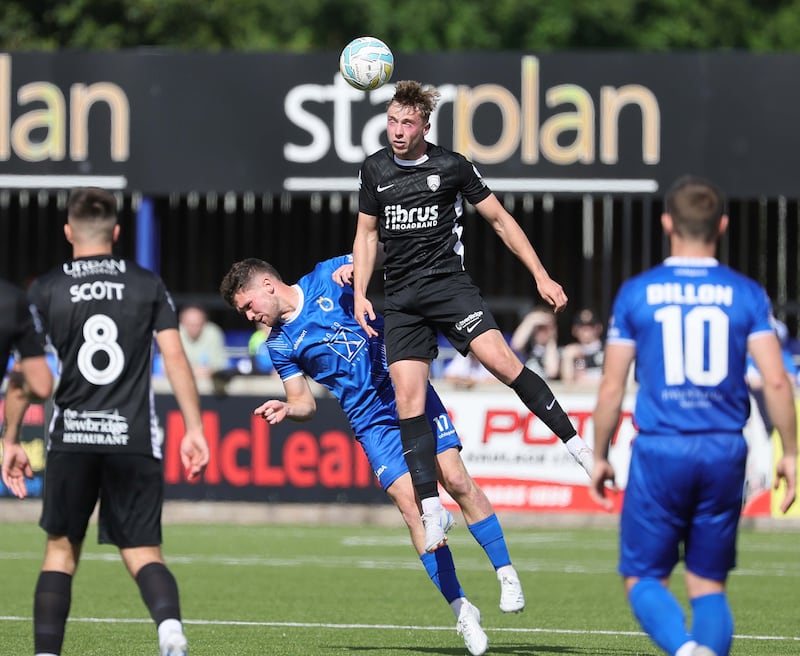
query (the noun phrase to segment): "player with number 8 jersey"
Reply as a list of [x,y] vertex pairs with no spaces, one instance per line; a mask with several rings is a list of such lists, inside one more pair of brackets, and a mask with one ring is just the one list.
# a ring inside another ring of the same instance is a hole
[[183,632],[177,584],[162,558],[161,512],[164,494],[164,476],[151,376],[154,338],[163,356],[165,369],[183,417],[186,431],[180,446],[180,455],[189,480],[201,476],[210,456],[204,436],[197,388],[180,339],[176,311],[161,278],[132,262],[115,256],[111,250],[119,234],[115,196],[101,189],[74,189],[69,196],[64,234],[72,246],[72,259],[35,280],[28,291],[35,317],[40,322],[59,359],[61,378],[55,394],[46,463],[41,526],[48,534],[44,561],[34,595],[34,653],[60,655],[71,598],[71,586],[90,518],[99,500],[98,542],[116,545],[156,625],[161,656],[186,656],[187,642]]
[[133,262],[110,255],[77,257],[42,276],[31,285],[29,296],[42,320],[60,362],[75,364],[61,367],[61,378],[56,392],[54,414],[50,435],[50,450],[61,450],[148,454],[160,459],[161,452],[151,395],[151,357],[153,334],[168,329],[178,329],[174,305],[161,279]]

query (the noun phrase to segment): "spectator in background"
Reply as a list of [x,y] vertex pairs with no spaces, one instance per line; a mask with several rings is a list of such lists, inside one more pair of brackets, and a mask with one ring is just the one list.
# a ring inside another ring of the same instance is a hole
[[603,324],[592,309],[584,308],[578,312],[573,321],[572,334],[576,341],[567,345],[563,348],[561,362],[561,380],[566,383],[584,384],[588,383],[593,384],[599,383],[602,376],[604,355],[602,338],[603,332]]
[[561,364],[561,355],[557,341],[557,324],[554,314],[548,307],[538,306],[526,315],[512,335],[510,344],[512,349],[518,354],[525,365],[543,378],[549,380],[559,379]]
[[443,372],[443,379],[458,388],[465,389],[469,389],[478,384],[493,383],[499,382],[492,373],[488,371],[472,352],[468,352],[466,356],[458,354],[448,363]]
[[266,342],[271,330],[270,326],[261,322],[256,322],[256,329],[249,339],[248,344],[248,351],[252,365],[252,375],[272,375],[275,371]]
[[229,369],[229,360],[225,346],[225,338],[223,330],[213,322],[209,321],[205,310],[197,306],[190,305],[182,309],[179,315],[179,330],[184,349],[195,375],[199,378],[209,378],[216,372]]

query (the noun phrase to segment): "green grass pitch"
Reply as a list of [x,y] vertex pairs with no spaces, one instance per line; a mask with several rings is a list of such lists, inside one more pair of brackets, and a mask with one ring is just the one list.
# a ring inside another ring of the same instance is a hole
[[[466,655],[451,611],[427,577],[402,527],[266,525],[262,526],[174,525],[165,527],[165,556],[179,583],[191,656],[302,656],[352,654],[381,656]],[[498,608],[499,588],[488,560],[461,523],[452,532],[450,542],[460,579],[468,597],[480,608],[490,643],[489,653],[519,656],[560,656],[596,654],[657,656],[660,652],[641,633],[624,600],[620,581],[616,573],[617,532],[603,528],[513,528],[506,531],[511,553],[525,588],[528,608],[519,615],[503,615]],[[736,624],[733,656],[800,655],[797,605],[800,575],[796,533],[742,531],[739,542],[739,566],[730,579],[729,587]],[[155,629],[114,548],[96,546],[96,528],[92,524],[73,589],[72,605],[63,656],[154,656],[157,652]],[[43,553],[44,533],[31,523],[0,524],[0,656],[32,655],[32,593]],[[681,571],[677,571],[672,586],[681,591]]]

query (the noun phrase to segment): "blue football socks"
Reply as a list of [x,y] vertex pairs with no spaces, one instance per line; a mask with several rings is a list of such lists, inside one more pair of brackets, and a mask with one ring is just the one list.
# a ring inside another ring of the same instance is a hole
[[496,515],[493,514],[467,527],[477,542],[485,551],[491,563],[496,570],[501,567],[509,565],[511,561],[502,529]]
[[691,600],[693,615],[692,630],[693,636],[699,645],[703,645],[710,648],[719,656],[727,656],[730,650],[733,636],[734,626],[733,617],[725,593],[716,593],[698,597]]
[[692,639],[687,632],[686,628],[684,611],[671,592],[656,579],[650,578],[643,578],[634,585],[629,594],[629,600],[632,610],[640,625],[656,644],[669,654],[675,654],[680,647]]
[[456,575],[455,567],[449,546],[445,545],[433,552],[421,554],[420,558],[430,578],[442,594],[448,603],[465,596]]

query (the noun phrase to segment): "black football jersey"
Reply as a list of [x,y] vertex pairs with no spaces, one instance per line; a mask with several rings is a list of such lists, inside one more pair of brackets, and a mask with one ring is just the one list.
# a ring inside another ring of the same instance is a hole
[[0,376],[0,382],[5,372],[5,367],[10,355],[15,352],[22,358],[44,356],[43,336],[37,332],[29,306],[28,300],[24,291],[4,280],[0,280],[0,361],[2,365]]
[[179,327],[174,305],[161,279],[133,262],[109,256],[80,258],[70,261],[36,279],[29,290],[30,299],[58,356],[61,372],[54,399],[54,412],[50,427],[50,450],[148,454],[161,458],[161,450],[151,380],[154,333]]
[[403,162],[395,159],[391,149],[385,148],[368,157],[361,166],[359,205],[360,212],[377,217],[379,236],[385,247],[384,272],[387,292],[399,288],[420,277],[463,270],[462,216],[464,199],[475,205],[491,193],[474,166],[462,155],[437,145],[427,144],[426,156],[416,162]]

